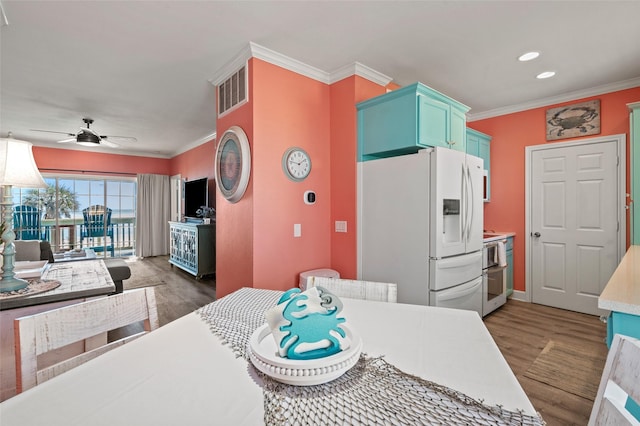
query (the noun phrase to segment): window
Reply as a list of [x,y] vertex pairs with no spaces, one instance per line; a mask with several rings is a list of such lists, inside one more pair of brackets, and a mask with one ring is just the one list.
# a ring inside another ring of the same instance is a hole
[[[93,248],[98,255],[129,256],[135,252],[136,183],[135,178],[110,178],[43,175],[48,187],[44,189],[12,188],[14,206],[23,205],[37,208],[37,232],[26,233],[26,225],[14,223],[14,228],[18,239],[45,239],[51,242],[54,252],[62,252],[79,248]],[[94,207],[92,211],[104,211],[104,216],[91,223],[91,216],[86,219],[83,212],[91,206],[106,206],[107,210]],[[14,222],[19,222],[21,218],[15,218]]]

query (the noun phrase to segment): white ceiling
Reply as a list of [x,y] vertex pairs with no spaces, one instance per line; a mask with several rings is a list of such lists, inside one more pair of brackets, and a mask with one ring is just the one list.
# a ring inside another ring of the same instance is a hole
[[[208,81],[251,42],[330,73],[356,61],[390,77],[401,86],[420,81],[471,107],[470,119],[480,118],[570,99],[640,85],[640,1],[415,1],[411,2],[357,1],[242,1],[52,1],[0,0],[9,24],[1,23],[1,72],[0,137],[11,131],[14,137],[45,146],[78,149],[77,144],[56,144],[64,135],[34,132],[30,128],[74,133],[83,126],[82,117],[89,116],[96,120],[92,127],[101,134],[135,136],[137,143],[123,142],[120,149],[99,148],[111,152],[170,157],[211,138],[215,131],[215,89]],[[515,58],[529,50],[541,51],[540,59],[520,64]],[[536,80],[535,75],[544,70],[556,70],[557,76],[547,80]]]

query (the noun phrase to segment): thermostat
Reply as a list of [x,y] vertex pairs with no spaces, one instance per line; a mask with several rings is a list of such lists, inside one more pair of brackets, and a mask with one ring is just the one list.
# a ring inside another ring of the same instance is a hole
[[310,205],[315,204],[316,200],[316,193],[313,191],[305,191],[304,196],[304,203]]

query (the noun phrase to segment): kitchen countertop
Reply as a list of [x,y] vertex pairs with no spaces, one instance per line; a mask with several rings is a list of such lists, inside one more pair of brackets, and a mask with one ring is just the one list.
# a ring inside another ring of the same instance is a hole
[[486,236],[483,240],[485,242],[489,242],[497,240],[508,237],[513,237],[516,235],[515,232],[497,232],[491,231],[493,232],[484,232],[485,237]]
[[629,249],[616,269],[598,299],[598,308],[635,315],[640,315],[640,245],[633,245]]

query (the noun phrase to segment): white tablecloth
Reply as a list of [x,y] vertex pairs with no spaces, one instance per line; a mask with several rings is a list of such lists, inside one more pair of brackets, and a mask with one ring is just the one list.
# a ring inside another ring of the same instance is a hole
[[[246,361],[238,357],[213,334],[197,313],[191,313],[139,339],[0,404],[0,422],[3,426],[18,425],[205,425],[258,425],[263,423],[263,393]],[[507,410],[522,410],[526,414],[535,415],[535,411],[476,312],[421,306],[343,299],[345,316],[364,341],[363,351],[371,356],[384,355],[387,361],[404,371],[455,389],[491,405],[501,404]]]

